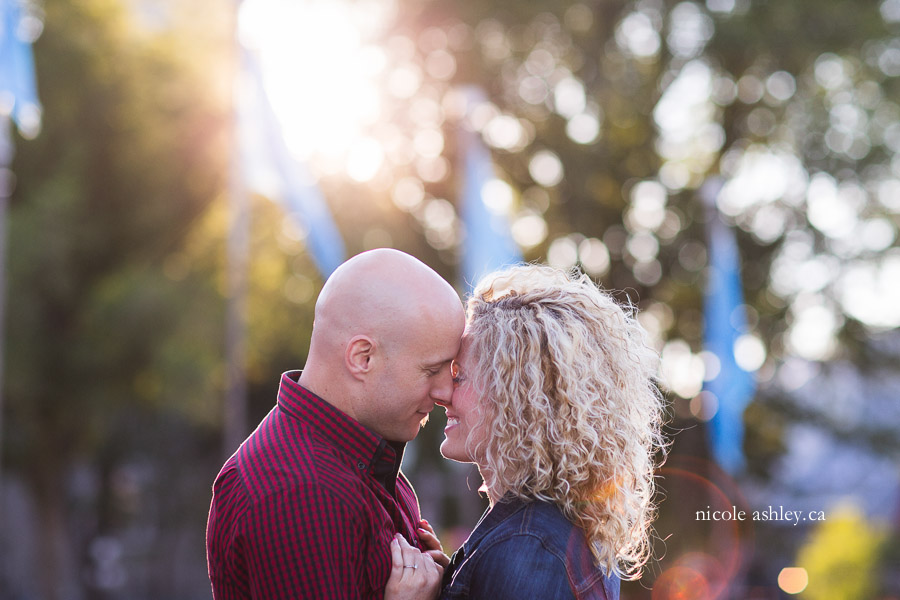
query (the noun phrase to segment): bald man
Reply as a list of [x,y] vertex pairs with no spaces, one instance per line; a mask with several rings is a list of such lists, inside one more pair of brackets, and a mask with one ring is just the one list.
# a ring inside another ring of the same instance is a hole
[[214,599],[382,599],[391,568],[391,541],[397,533],[418,546],[419,508],[413,487],[399,470],[405,443],[413,439],[437,402],[447,403],[453,391],[450,363],[458,351],[465,318],[461,300],[454,289],[433,270],[409,255],[396,250],[377,249],[350,258],[329,277],[316,301],[314,326],[305,370],[284,373],[274,408],[223,467],[215,481],[207,531],[208,566]]

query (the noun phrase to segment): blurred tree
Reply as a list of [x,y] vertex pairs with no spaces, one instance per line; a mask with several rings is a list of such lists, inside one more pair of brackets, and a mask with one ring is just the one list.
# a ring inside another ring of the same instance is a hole
[[[74,3],[50,0],[44,3],[46,29],[35,52],[46,118],[42,135],[20,149],[14,168],[19,178],[11,212],[8,405],[9,465],[28,484],[36,506],[42,598],[58,598],[67,586],[78,585],[86,558],[76,549],[115,527],[117,506],[101,500],[116,490],[109,476],[135,449],[131,442],[147,415],[164,420],[166,411],[201,416],[209,424],[220,384],[210,375],[218,363],[222,302],[209,276],[178,281],[178,252],[208,205],[219,196],[224,175],[223,115],[221,72],[208,70],[210,43],[223,33],[207,15],[202,26],[179,20],[179,26],[154,32],[155,22],[137,22],[121,3],[103,0]],[[102,486],[86,493],[100,498],[83,522],[72,522],[72,465],[83,463],[97,467]]]
[[806,569],[810,581],[800,597],[815,600],[828,598],[836,600],[874,597],[879,591],[880,550],[886,538],[883,530],[868,523],[858,509],[852,506],[844,506],[832,512],[827,521],[819,523],[797,556],[797,565]]

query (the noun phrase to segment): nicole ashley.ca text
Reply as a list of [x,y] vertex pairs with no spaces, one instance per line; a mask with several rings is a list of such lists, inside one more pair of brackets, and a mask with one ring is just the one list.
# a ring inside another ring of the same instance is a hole
[[703,510],[695,511],[695,521],[744,521],[749,518],[754,521],[778,521],[791,522],[795,527],[799,522],[812,521],[826,521],[824,511],[813,511],[787,510],[780,506],[774,507],[770,505],[764,510],[747,511],[739,510],[734,506],[724,510],[712,510],[709,505]]

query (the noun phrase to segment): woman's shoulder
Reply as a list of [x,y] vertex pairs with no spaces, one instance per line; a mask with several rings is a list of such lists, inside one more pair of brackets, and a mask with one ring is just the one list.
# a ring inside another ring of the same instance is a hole
[[531,500],[526,502],[523,509],[515,514],[505,528],[507,534],[522,536],[530,536],[541,540],[547,550],[562,557],[570,556],[572,552],[584,551],[590,554],[590,550],[583,530],[567,518],[557,504],[539,500]]
[[493,600],[503,600],[515,598],[543,598],[574,599],[565,563],[556,553],[550,551],[538,537],[518,530],[486,537],[463,567],[469,573],[459,573],[464,576],[454,580],[451,590],[463,584],[468,592],[460,597],[476,598],[489,597]]

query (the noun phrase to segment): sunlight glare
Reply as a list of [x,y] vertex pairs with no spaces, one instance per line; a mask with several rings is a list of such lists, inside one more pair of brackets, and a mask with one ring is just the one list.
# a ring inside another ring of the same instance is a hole
[[377,140],[370,138],[364,138],[357,143],[351,150],[348,158],[347,169],[348,174],[351,178],[360,183],[368,181],[374,178],[383,163],[384,155],[382,147]]
[[352,176],[357,179],[372,172],[376,161],[372,147],[365,139],[365,128],[377,122],[381,115],[381,95],[375,79],[385,70],[388,61],[384,50],[368,43],[389,20],[395,8],[393,0],[378,0],[351,3],[345,0],[244,0],[239,17],[240,38],[243,44],[256,53],[272,105],[282,125],[287,144],[296,158],[305,160],[315,153],[335,159],[355,154]]

